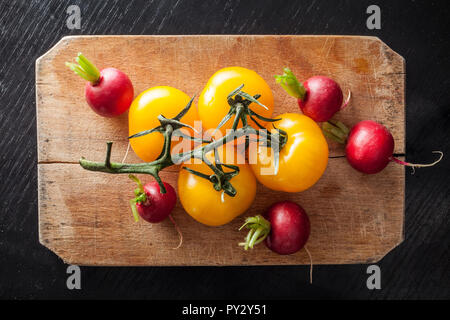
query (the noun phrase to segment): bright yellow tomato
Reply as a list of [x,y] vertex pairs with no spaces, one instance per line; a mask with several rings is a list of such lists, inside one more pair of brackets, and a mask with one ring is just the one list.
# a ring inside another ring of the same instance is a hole
[[289,192],[298,192],[306,190],[315,184],[323,174],[326,168],[328,161],[328,145],[324,136],[319,126],[310,117],[295,113],[287,113],[276,117],[283,119],[275,123],[276,127],[287,132],[288,139],[286,145],[279,151],[279,170],[275,176],[273,150],[264,146],[256,146],[254,143],[255,152],[249,152],[249,161],[258,181],[267,187],[274,190]]
[[[142,131],[152,129],[156,127],[160,124],[157,118],[160,114],[167,118],[173,118],[187,105],[190,100],[189,96],[183,92],[175,88],[167,86],[157,86],[144,91],[134,99],[129,110],[129,135],[133,135]],[[162,150],[164,142],[163,134],[155,132],[144,136],[130,139],[131,146],[135,153],[143,160],[147,162],[153,161],[158,157]],[[194,126],[194,121],[198,119],[198,114],[194,103],[188,112],[181,120],[184,123]],[[172,141],[172,149],[178,142]]]
[[[253,71],[242,67],[228,67],[217,71],[209,80],[199,98],[198,105],[199,116],[205,129],[215,129],[230,109],[227,99],[228,94],[234,90],[242,84],[244,84],[243,91],[252,95],[260,94],[261,96],[258,100],[269,109],[267,110],[255,103],[251,103],[250,107],[253,111],[265,117],[270,118],[273,111],[274,98],[270,88],[263,78]],[[231,129],[234,118],[233,116],[221,129],[222,135],[226,134],[226,129]],[[248,118],[248,123],[258,130],[258,127]],[[260,121],[259,122],[264,125],[264,122]]]
[[[246,211],[250,206],[254,200],[256,192],[256,180],[249,165],[245,164],[245,158],[235,152],[234,157],[228,155],[235,150],[228,145],[225,149],[225,156],[220,147],[219,152],[221,161],[230,164],[237,165],[241,171],[229,181],[236,190],[236,195],[232,197],[226,194],[222,194],[224,190],[216,191],[210,181],[189,172],[181,167],[178,179],[178,194],[180,201],[187,213],[199,222],[209,226],[220,226],[229,222]],[[199,172],[209,175],[213,174],[212,170],[203,162],[198,164],[193,163],[183,165],[186,167]],[[214,157],[212,152],[208,152],[207,157],[214,164]],[[229,172],[233,170],[223,167],[225,172]]]

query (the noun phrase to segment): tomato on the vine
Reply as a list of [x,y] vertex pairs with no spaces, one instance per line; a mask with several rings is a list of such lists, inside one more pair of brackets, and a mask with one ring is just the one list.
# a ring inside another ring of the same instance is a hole
[[[135,98],[132,103],[129,110],[129,136],[143,131],[152,129],[161,124],[157,118],[160,114],[167,118],[175,117],[190,101],[190,97],[183,92],[175,88],[167,86],[157,86],[144,91]],[[130,139],[131,146],[135,153],[143,160],[147,162],[154,161],[159,155],[163,149],[164,139],[160,132],[154,132],[153,133]],[[194,127],[194,121],[198,119],[198,114],[195,105],[192,105],[188,112],[183,117],[182,122]],[[172,149],[178,142],[172,141]],[[192,129],[188,129],[192,133]]]
[[[208,81],[199,98],[198,105],[198,111],[202,124],[205,129],[215,129],[230,110],[230,105],[228,104],[227,97],[230,93],[244,83],[243,91],[251,95],[261,94],[261,97],[257,100],[267,107],[267,109],[253,102],[250,107],[253,111],[266,118],[270,118],[273,112],[273,108],[274,100],[272,92],[269,86],[263,78],[254,71],[241,67],[229,67],[218,70]],[[220,129],[224,136],[227,129],[231,129],[234,117],[225,124]],[[248,118],[248,123],[256,129],[260,129]],[[242,127],[241,123],[237,128]]]
[[282,120],[275,122],[275,127],[284,131],[287,133],[287,142],[279,152],[279,165],[277,174],[275,171],[275,166],[273,150],[269,147],[261,145],[253,145],[257,152],[249,152],[249,161],[258,181],[267,187],[274,190],[289,192],[298,192],[306,190],[315,184],[323,174],[326,168],[328,161],[328,145],[324,136],[319,126],[310,118],[301,114],[291,113],[287,113],[276,117]]
[[[210,181],[186,170],[181,167],[178,179],[178,193],[180,201],[187,213],[200,223],[210,226],[218,226],[223,225],[229,222],[246,211],[253,202],[256,194],[256,180],[248,164],[245,164],[245,158],[240,154],[233,147],[228,144],[218,149],[220,161],[226,164],[239,166],[239,173],[230,180],[231,185],[235,188],[236,194],[234,197],[224,194],[224,190],[216,191]],[[190,163],[183,166],[209,176],[213,174],[213,170],[203,162],[197,164],[192,159]],[[212,151],[206,154],[207,159],[214,164],[214,155]],[[233,170],[222,166],[225,172],[229,172]],[[234,152],[234,156],[230,156],[230,152]]]

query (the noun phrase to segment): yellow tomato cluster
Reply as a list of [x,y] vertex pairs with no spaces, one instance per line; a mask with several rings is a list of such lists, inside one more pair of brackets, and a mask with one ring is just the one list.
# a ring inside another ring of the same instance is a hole
[[[256,180],[271,189],[288,192],[298,192],[306,190],[316,183],[325,171],[328,160],[328,146],[319,126],[309,117],[295,113],[287,113],[276,117],[282,119],[276,122],[276,128],[287,132],[287,141],[279,152],[279,164],[276,172],[273,151],[270,147],[252,143],[247,157],[238,153],[235,143],[229,143],[219,149],[219,157],[222,163],[239,166],[239,173],[230,180],[237,193],[234,197],[224,195],[224,191],[216,191],[210,181],[181,168],[178,180],[178,193],[181,203],[188,214],[201,223],[211,226],[219,226],[227,223],[247,210],[254,200],[256,193]],[[254,71],[240,67],[232,67],[219,70],[210,78],[198,99],[198,111],[194,104],[182,119],[183,123],[194,126],[194,120],[200,120],[204,130],[214,130],[230,109],[227,99],[228,94],[240,85],[245,84],[243,91],[251,95],[261,95],[258,100],[268,108],[266,109],[254,103],[250,105],[251,109],[265,118],[271,118],[274,107],[274,99],[270,88],[263,78]],[[170,87],[155,87],[142,92],[133,102],[129,111],[129,134],[132,135],[142,131],[151,129],[159,125],[157,117],[161,114],[167,118],[174,117],[186,106],[190,99],[188,95],[177,89]],[[155,160],[161,152],[164,142],[163,137],[158,131],[147,135],[131,139],[131,145],[135,153],[143,160],[147,162]],[[194,163],[183,164],[183,166],[209,176],[214,173],[205,163]],[[232,120],[220,128],[223,135],[231,128]],[[214,163],[214,155],[211,151],[206,157]],[[269,130],[273,124],[261,122]],[[248,124],[259,129],[252,121],[248,119]],[[228,157],[231,152],[235,156]],[[225,172],[230,169],[224,168]],[[172,148],[177,144],[173,143]]]

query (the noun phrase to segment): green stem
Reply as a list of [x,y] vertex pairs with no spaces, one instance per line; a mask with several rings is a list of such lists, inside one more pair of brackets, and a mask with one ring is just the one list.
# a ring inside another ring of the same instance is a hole
[[165,194],[167,191],[162,180],[158,174],[157,174],[153,176],[154,178],[157,182],[160,188],[160,192],[161,194]]
[[71,69],[73,71],[84,79],[91,82],[94,85],[98,84],[98,83],[100,79],[100,73],[98,69],[85,57],[80,53],[78,53],[78,55],[76,59],[77,65],[76,63],[66,62],[65,65]]
[[105,167],[110,168],[111,168],[111,161],[110,163],[111,151],[113,142],[109,141],[108,143],[107,141],[107,149],[105,161]]
[[277,121],[280,119],[268,119],[260,116],[256,113],[250,109],[250,105],[254,103],[262,107],[267,110],[269,109],[265,105],[257,100],[261,97],[260,93],[253,96],[240,90],[245,86],[242,84],[230,93],[227,97],[227,101],[230,106],[230,109],[226,116],[222,119],[218,126],[214,131],[213,134],[221,127],[234,115],[235,115],[232,127],[233,130],[236,130],[240,121],[242,122],[242,127],[246,127],[248,125],[247,116],[251,117],[255,116],[262,120],[271,122],[272,121]]
[[[203,159],[203,154],[217,148],[226,143],[227,136],[223,136],[222,138],[211,143],[197,148],[185,153],[176,154],[172,156],[172,160],[170,160],[171,157],[164,156],[152,162],[131,164],[111,162],[109,166],[105,166],[105,162],[96,162],[88,160],[83,157],[79,161],[81,166],[86,170],[117,174],[132,173],[153,175],[160,170],[161,170],[176,163],[182,163],[194,157],[199,159]],[[254,128],[250,127],[237,129],[235,133],[238,137],[248,134],[258,134]],[[170,141],[167,136],[164,141]],[[165,148],[167,154],[170,148]]]
[[329,119],[328,122],[339,128],[346,136],[348,135],[350,131],[346,125],[340,121],[335,120],[333,119]]
[[139,216],[136,206],[136,201],[134,199],[130,199],[130,204],[133,216],[136,222],[140,221],[139,220]]
[[269,221],[264,218],[260,215],[256,215],[258,216],[250,217],[246,218],[245,223],[238,229],[240,230],[246,227],[249,231],[246,237],[244,242],[238,244],[241,246],[244,246],[244,249],[253,248],[256,244],[260,243],[270,234],[271,226]]
[[[88,160],[82,157],[79,162],[82,167],[87,170],[115,174],[129,174],[131,173],[156,175],[159,171],[176,163],[182,163],[192,158],[203,159],[203,154],[218,148],[228,142],[229,135],[225,135],[225,136],[206,145],[199,147],[188,152],[177,154],[170,156],[170,147],[165,148],[165,155],[152,162],[131,164],[124,163],[110,162],[108,166],[106,166],[105,162],[97,162]],[[259,136],[259,132],[251,126],[247,126],[236,130],[233,134],[238,138],[247,135],[255,135]],[[272,133],[268,132],[264,137],[268,137]],[[169,141],[169,137],[165,137],[165,142]]]
[[[139,179],[135,176],[131,174],[129,174],[129,178],[138,184],[138,189],[140,193],[144,193],[144,189],[142,184],[140,180],[141,179]],[[136,196],[138,195],[137,193]]]
[[263,231],[263,229],[261,228],[257,228],[253,234],[249,242],[249,245],[247,245],[251,248],[253,248],[254,245],[259,236]]
[[249,244],[254,232],[256,231],[254,229],[250,229],[250,230],[247,235],[245,239],[244,245],[244,249],[247,250],[248,250]]
[[[211,182],[213,186],[216,191],[222,191],[233,198],[237,192],[236,190],[229,181],[241,171],[238,166],[223,164],[220,161],[217,150],[214,150],[215,164],[211,163],[203,154],[203,162],[211,169],[213,173],[209,175],[205,174],[201,172],[190,169],[191,168],[183,167],[183,168],[192,174],[196,175],[201,178],[205,179]],[[232,169],[232,171],[225,172],[222,166]]]
[[[158,127],[135,134],[129,137],[130,139],[148,134],[154,132],[158,132],[164,136],[164,146],[158,158],[153,162],[133,164],[110,162],[112,142],[107,142],[107,147],[106,158],[104,162],[96,162],[87,160],[82,157],[79,162],[82,167],[87,170],[115,174],[148,174],[154,177],[159,184],[161,193],[165,193],[166,190],[162,181],[159,176],[159,172],[165,168],[176,164],[180,164],[192,158],[201,159],[212,169],[213,174],[207,178],[213,183],[214,187],[217,191],[223,190],[228,196],[235,196],[236,190],[229,181],[239,173],[239,168],[235,166],[231,166],[223,165],[233,170],[229,172],[225,172],[220,163],[212,164],[205,158],[205,154],[218,148],[234,139],[244,136],[256,135],[260,139],[264,139],[270,142],[277,141],[280,145],[281,150],[286,140],[286,133],[278,129],[274,135],[266,129],[262,130],[257,130],[247,124],[246,117],[248,115],[259,117],[257,114],[248,108],[251,103],[257,101],[260,95],[251,96],[241,91],[242,85],[232,92],[237,96],[233,99],[231,93],[228,99],[230,106],[230,114],[235,114],[236,116],[233,126],[234,131],[218,139],[187,152],[171,155],[171,142],[174,131],[187,126],[179,121],[181,117],[185,114],[192,104],[193,98],[188,104],[176,117],[169,119],[159,116],[158,119],[161,123]],[[240,118],[243,123],[243,128],[236,129]],[[276,121],[280,119],[266,119],[272,121]]]
[[79,161],[80,165],[85,169],[91,171],[95,171],[113,174],[128,174],[132,173],[141,174],[148,174],[153,175],[157,170],[157,165],[156,161],[151,163],[145,163],[131,164],[111,162],[109,166],[105,166],[105,162],[96,162],[88,160],[83,157]]
[[341,144],[345,144],[350,130],[341,122],[336,120],[331,120],[322,123],[322,130],[324,135],[328,138],[332,140]]
[[138,188],[134,190],[135,196],[135,198],[131,199],[130,200],[130,204],[134,218],[136,222],[139,220],[139,217],[136,205],[138,203],[145,203],[146,205],[150,204],[147,202],[149,202],[143,186],[140,180],[136,176],[129,174],[129,178],[138,184]]
[[282,70],[284,71],[283,75],[276,75],[275,78],[276,82],[282,86],[283,88],[287,93],[295,98],[299,99],[304,100],[306,94],[306,90],[304,86],[300,83],[296,77],[290,69],[286,67]]
[[236,109],[235,118],[233,122],[232,129],[233,131],[236,130],[240,120],[241,120],[241,116],[244,110],[243,111],[244,107],[241,103],[238,103],[236,107]]

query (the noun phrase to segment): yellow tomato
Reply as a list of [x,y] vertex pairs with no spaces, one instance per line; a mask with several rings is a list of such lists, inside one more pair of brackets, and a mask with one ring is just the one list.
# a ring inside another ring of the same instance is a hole
[[[240,170],[238,174],[231,178],[230,182],[236,190],[236,195],[232,197],[226,194],[223,194],[223,190],[219,191],[215,190],[212,183],[207,179],[200,177],[181,168],[178,179],[178,194],[180,201],[187,213],[199,222],[209,226],[217,226],[224,225],[243,213],[250,207],[255,197],[256,191],[256,180],[249,165],[245,164],[245,159],[232,148],[228,146],[224,148],[219,148],[219,154],[221,161],[230,164],[237,165]],[[186,167],[209,176],[214,172],[204,162],[197,164],[193,163],[183,165]],[[214,157],[212,152],[208,152],[206,157],[214,164]],[[233,170],[223,167],[225,172],[229,172]],[[230,152],[235,152],[233,157],[228,156]],[[221,150],[226,150],[225,155]]]
[[275,123],[276,127],[287,132],[288,139],[285,145],[279,152],[279,166],[278,173],[275,174],[273,151],[270,147],[251,145],[256,149],[255,152],[249,152],[249,161],[258,181],[267,187],[274,190],[289,192],[298,192],[306,190],[316,183],[323,174],[326,168],[328,161],[328,145],[324,136],[319,126],[310,117],[295,113],[287,113],[276,117],[283,119]]
[[[268,110],[255,103],[250,104],[250,108],[255,112],[265,117],[270,118],[272,114],[274,101],[272,92],[270,88],[263,78],[253,71],[242,67],[228,67],[217,71],[209,80],[199,98],[198,105],[199,116],[205,129],[215,129],[230,109],[227,99],[228,94],[230,93],[242,84],[244,84],[243,91],[251,95],[261,94],[261,96],[258,100],[269,109]],[[221,127],[222,135],[226,134],[226,129],[231,129],[234,118],[233,116],[226,124]],[[248,123],[258,130],[258,127],[248,118]],[[264,125],[264,122],[259,122]]]
[[[175,88],[167,86],[157,86],[144,91],[134,99],[129,110],[129,136],[143,131],[152,129],[161,124],[157,118],[160,114],[167,118],[173,118],[187,105],[190,100],[189,96],[183,92]],[[164,139],[162,133],[155,132],[144,136],[130,139],[131,146],[135,153],[143,160],[147,162],[154,161],[159,155],[163,149]],[[198,119],[198,114],[194,103],[188,112],[181,120],[184,123],[194,126],[194,121]],[[171,146],[174,147],[178,142],[174,141]]]

